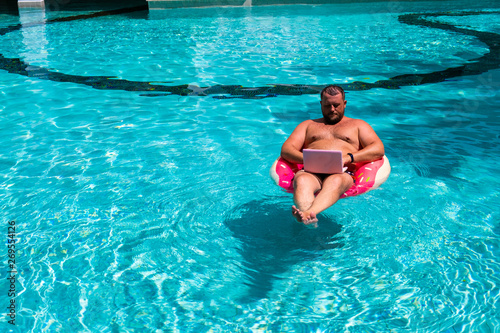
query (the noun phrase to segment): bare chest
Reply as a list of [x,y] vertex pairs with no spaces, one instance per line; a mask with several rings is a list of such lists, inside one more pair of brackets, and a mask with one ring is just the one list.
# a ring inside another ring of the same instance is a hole
[[306,147],[314,143],[314,142],[323,141],[332,142],[347,143],[355,147],[359,146],[359,142],[357,134],[357,129],[347,125],[334,125],[316,124],[312,124],[307,128],[306,139]]

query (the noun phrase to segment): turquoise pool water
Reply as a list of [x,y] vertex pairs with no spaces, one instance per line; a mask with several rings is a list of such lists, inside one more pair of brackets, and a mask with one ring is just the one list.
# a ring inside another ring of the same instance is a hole
[[[0,330],[16,332],[494,332],[500,331],[500,263],[499,180],[500,110],[500,7],[495,2],[429,1],[235,8],[181,9],[162,12],[133,11],[101,13],[70,11],[0,15],[0,174],[1,219],[7,244],[8,221],[16,221],[16,326],[4,314],[0,319]],[[380,189],[358,197],[345,199],[320,215],[319,229],[309,230],[294,222],[289,210],[293,199],[274,185],[267,173],[285,139],[300,121],[320,115],[318,88],[329,83],[343,84],[347,91],[347,114],[370,122],[383,141],[392,165],[392,175]],[[8,313],[8,279],[1,279],[0,306]],[[3,276],[9,271],[6,246],[0,268]]]

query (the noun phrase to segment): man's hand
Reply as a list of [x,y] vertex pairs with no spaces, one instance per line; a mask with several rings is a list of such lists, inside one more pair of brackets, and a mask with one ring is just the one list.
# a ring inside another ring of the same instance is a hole
[[351,159],[350,155],[346,154],[343,154],[342,160],[343,162],[343,166],[345,167],[349,167],[352,163],[351,164]]

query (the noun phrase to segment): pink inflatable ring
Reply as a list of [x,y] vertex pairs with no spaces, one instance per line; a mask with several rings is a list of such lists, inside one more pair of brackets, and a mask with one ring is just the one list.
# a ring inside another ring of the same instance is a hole
[[[354,175],[355,184],[342,195],[341,198],[355,196],[369,191],[375,189],[387,180],[391,171],[390,163],[388,159],[385,155],[383,158],[372,162],[364,163],[356,163],[356,167]],[[295,164],[287,161],[280,156],[273,164],[270,170],[270,175],[277,185],[281,187],[290,193],[293,193],[293,180],[296,172],[303,168],[303,164]]]

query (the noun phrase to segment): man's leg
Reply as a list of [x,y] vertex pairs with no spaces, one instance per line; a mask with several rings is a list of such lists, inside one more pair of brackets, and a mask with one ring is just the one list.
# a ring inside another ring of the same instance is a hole
[[325,210],[337,202],[341,195],[347,191],[353,185],[353,180],[351,176],[345,173],[342,174],[337,174],[331,175],[324,179],[321,190],[313,201],[311,206],[305,210],[302,211],[303,221],[304,224],[310,224],[318,222],[316,215]]
[[312,174],[303,171],[299,171],[295,176],[294,181],[294,202],[298,207],[292,206],[292,212],[296,219],[300,222],[302,222],[302,218],[300,212],[307,210],[311,207],[315,199],[314,194],[321,189],[321,183],[318,177]]

